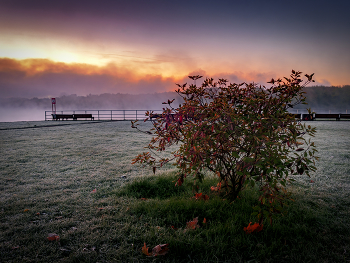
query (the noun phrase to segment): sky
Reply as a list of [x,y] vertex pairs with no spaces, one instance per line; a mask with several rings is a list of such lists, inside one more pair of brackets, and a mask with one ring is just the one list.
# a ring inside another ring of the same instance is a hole
[[160,0],[114,0],[94,1],[0,0],[0,97],[46,98],[74,94],[85,96],[89,94],[118,93],[140,94],[173,91],[178,87],[174,83],[193,83],[187,76],[200,74],[206,77],[225,78],[234,83],[253,82],[263,85],[272,78],[288,76],[292,69],[308,74],[315,73],[315,85],[350,85],[350,17],[348,13],[350,9],[350,1],[298,0],[293,1],[257,0],[174,1]]

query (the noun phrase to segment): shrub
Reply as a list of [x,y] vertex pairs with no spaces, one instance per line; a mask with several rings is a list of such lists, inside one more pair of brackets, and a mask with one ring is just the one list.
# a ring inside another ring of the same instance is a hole
[[[291,180],[290,175],[301,174],[316,170],[314,165],[316,149],[314,143],[305,139],[305,135],[315,136],[315,128],[304,125],[291,114],[287,110],[298,104],[305,103],[303,88],[312,81],[313,75],[305,75],[307,80],[302,86],[301,73],[293,70],[289,78],[270,80],[271,87],[259,86],[254,83],[228,84],[228,80],[220,79],[217,83],[212,79],[206,79],[201,86],[191,85],[179,85],[177,92],[185,102],[177,108],[172,107],[173,99],[163,103],[168,105],[156,119],[152,120],[154,128],[148,132],[154,135],[148,146],[150,151],[138,155],[132,162],[146,163],[153,167],[153,172],[159,167],[170,161],[174,161],[181,172],[177,182],[180,187],[185,178],[190,175],[200,182],[204,177],[204,171],[210,170],[220,178],[220,188],[229,200],[234,201],[248,184],[252,186],[258,185],[260,194],[259,203],[255,208],[261,224],[264,216],[270,217],[277,213],[281,213],[285,198],[288,196],[286,189],[287,183]],[[175,144],[179,144],[178,149],[172,153],[172,158],[155,158],[156,154]],[[196,81],[202,76],[189,76]],[[153,117],[153,112],[146,112],[147,117]],[[136,122],[132,122],[132,127],[138,129]]]

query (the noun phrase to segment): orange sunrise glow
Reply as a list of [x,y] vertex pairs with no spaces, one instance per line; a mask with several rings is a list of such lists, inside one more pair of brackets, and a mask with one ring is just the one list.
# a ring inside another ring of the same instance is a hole
[[[226,78],[232,82],[254,82],[265,85],[270,78],[288,76],[292,69],[315,75],[315,85],[336,86],[350,84],[350,67],[349,36],[343,33],[349,22],[345,17],[339,16],[342,6],[325,7],[321,4],[316,6],[303,2],[303,7],[296,5],[285,10],[283,3],[247,5],[243,3],[215,3],[208,1],[203,1],[198,5],[180,1],[167,3],[134,1],[129,2],[109,1],[98,5],[94,2],[83,4],[79,2],[69,3],[65,1],[55,2],[34,2],[29,5],[27,1],[19,1],[0,3],[0,74],[0,85],[3,97],[15,97],[25,89],[25,97],[43,97],[54,95],[74,93],[79,95],[98,94],[102,92],[138,94],[170,91],[176,88],[175,83],[188,82],[187,75],[192,74],[201,74],[205,77]],[[318,10],[318,15],[308,12],[311,7]]]

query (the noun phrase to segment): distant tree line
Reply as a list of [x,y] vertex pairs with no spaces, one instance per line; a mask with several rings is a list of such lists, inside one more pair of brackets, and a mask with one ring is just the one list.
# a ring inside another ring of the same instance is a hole
[[299,105],[293,109],[303,109],[310,108],[314,111],[319,113],[326,112],[330,110],[335,113],[337,112],[342,113],[347,110],[350,114],[350,85],[340,87],[332,86],[331,87],[321,86],[305,87],[307,105]]
[[[56,97],[56,104],[57,110],[77,110],[82,109],[86,110],[119,109],[129,109],[152,110],[162,109],[162,102],[166,101],[170,98],[174,98],[176,103],[178,104],[182,103],[182,99],[174,92],[163,92],[165,93],[145,94],[132,95],[130,94],[110,94],[108,93],[97,95],[78,96],[74,94],[66,96]],[[22,108],[37,108],[45,110],[51,110],[51,98],[33,98],[29,99],[25,98],[10,98],[8,99],[0,98],[1,107]]]
[[[162,109],[163,107],[162,102],[165,102],[169,99],[175,99],[174,106],[178,107],[178,105],[184,101],[174,92],[163,92],[165,93],[143,94],[134,95],[128,94],[110,94],[108,93],[97,95],[78,96],[74,94],[66,96],[57,97],[57,110],[70,110],[89,109],[93,110],[104,109]],[[292,110],[303,110],[307,108],[310,108],[318,113],[331,111],[334,112],[345,112],[347,109],[350,114],[350,85],[339,87],[314,86],[305,88],[307,105],[298,105]],[[51,110],[51,102],[50,98],[0,98],[0,107],[23,108],[36,108],[46,110]]]

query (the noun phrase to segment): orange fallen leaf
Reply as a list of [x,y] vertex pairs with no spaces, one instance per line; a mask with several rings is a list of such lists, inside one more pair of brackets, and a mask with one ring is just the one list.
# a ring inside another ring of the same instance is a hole
[[171,228],[175,230],[177,230],[177,228],[175,228],[172,224]]
[[198,221],[198,217],[194,218],[193,220],[186,223],[186,229],[191,229],[196,230],[194,229],[199,228]]
[[39,211],[37,214],[36,212],[36,215],[40,215]]
[[206,218],[203,219],[203,224],[206,224],[207,222]]
[[153,256],[153,257],[161,255],[165,255],[168,251],[169,250],[168,245],[169,244],[160,244],[156,246],[152,249],[152,253],[149,253],[149,247],[147,247],[145,242],[144,241],[144,246],[142,248],[142,253],[149,257]]
[[142,253],[148,256],[150,256],[152,255],[148,252],[149,248],[150,247],[147,247],[145,242],[144,241],[144,246],[142,248]]
[[28,212],[30,210],[28,209],[24,209],[24,212]]
[[100,207],[102,208],[96,208],[100,211],[104,209],[105,208]]
[[140,198],[141,200],[146,201],[148,199],[146,198]]
[[259,232],[263,229],[263,225],[258,224],[260,223],[256,223],[252,225],[251,226],[252,222],[250,222],[248,226],[243,228],[244,231],[248,234],[250,234],[254,232]]
[[92,190],[91,193],[96,193],[97,192],[96,188]]
[[51,233],[47,235],[49,236],[46,238],[50,241],[59,241],[60,237],[56,234],[55,233]]
[[311,180],[310,179],[310,183],[315,183],[315,181]]

